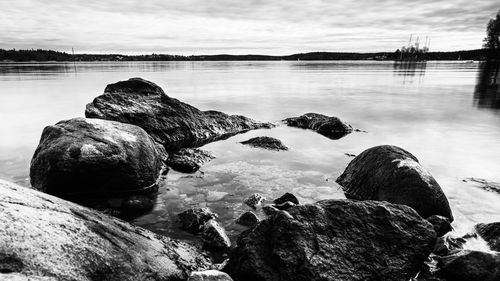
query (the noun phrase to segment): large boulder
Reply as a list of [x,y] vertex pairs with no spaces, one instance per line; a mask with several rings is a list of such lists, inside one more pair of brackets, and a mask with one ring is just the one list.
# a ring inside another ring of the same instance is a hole
[[415,276],[434,247],[436,236],[432,225],[422,218],[412,209],[406,206],[373,201],[326,200],[313,204],[296,206],[284,211],[278,211],[270,217],[262,221],[255,227],[242,233],[238,239],[236,248],[231,252],[228,264],[224,269],[236,280],[243,281],[247,280],[262,281],[287,280],[292,281],[297,280],[407,280]]
[[149,194],[156,191],[164,161],[167,155],[163,147],[155,142],[144,130],[137,126],[110,121],[96,119],[76,118],[59,122],[52,126],[47,126],[43,131],[40,142],[31,161],[30,177],[32,186],[41,191],[74,201],[84,197],[100,197],[145,194]]
[[31,189],[18,186],[4,181],[0,181],[0,280],[114,280],[119,281],[134,280],[186,280],[191,271],[211,268],[210,260],[193,246],[165,237],[98,212]]
[[497,253],[491,253],[467,250],[464,250],[454,254],[440,258],[437,265],[439,269],[438,272],[438,276],[445,278],[446,280],[459,281],[496,281],[500,280],[500,255]]
[[353,130],[352,126],[342,121],[336,117],[332,117],[316,113],[307,113],[301,116],[289,118],[283,120],[288,126],[301,128],[304,129],[310,129],[314,131],[331,139],[339,139],[352,132]]
[[216,111],[203,111],[166,95],[162,89],[154,83],[138,78],[133,78],[126,81],[121,81],[107,86],[103,94],[97,97],[86,106],[85,116],[89,118],[97,118],[122,122],[137,125],[144,129],[158,142],[164,145],[167,150],[176,150],[180,148],[195,147],[253,129],[273,127],[268,123],[260,123],[246,117],[237,115],[229,115]]
[[433,215],[441,215],[453,221],[452,213],[447,199],[441,188],[432,175],[424,168],[420,164],[417,158],[405,150],[395,146],[385,145],[370,148],[361,153],[353,159],[343,173],[336,180],[342,187],[347,198],[361,200],[372,200],[385,201],[397,204],[403,204],[414,208],[422,217],[427,218]]

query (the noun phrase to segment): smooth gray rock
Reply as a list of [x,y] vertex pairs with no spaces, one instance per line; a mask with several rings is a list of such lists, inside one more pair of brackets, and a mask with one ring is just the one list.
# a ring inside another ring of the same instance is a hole
[[109,280],[113,281],[160,280],[186,280],[191,271],[209,269],[211,265],[208,258],[191,245],[156,234],[118,219],[38,191],[23,187],[0,180],[0,280]]
[[203,227],[202,238],[205,246],[210,249],[222,249],[229,248],[231,245],[230,239],[228,237],[223,227],[218,224],[215,220],[208,220]]
[[226,273],[216,270],[207,270],[205,271],[198,271],[192,272],[188,280],[189,281],[233,281],[233,279]]
[[238,239],[237,246],[230,254],[229,261],[224,270],[236,280],[243,281],[314,280],[392,280],[396,281],[407,280],[415,276],[433,249],[436,239],[436,235],[431,224],[422,218],[409,206],[372,201],[326,200],[312,204],[295,206],[285,211],[279,211],[274,215],[260,222],[257,226],[242,233]]
[[169,154],[167,161],[167,165],[174,170],[184,173],[193,173],[199,170],[203,165],[212,160],[215,159],[215,155],[210,152],[204,150],[198,149],[192,149],[186,148]]
[[269,150],[282,151],[287,151],[288,147],[284,145],[281,141],[275,138],[264,136],[260,136],[262,137],[255,137],[250,139],[246,141],[240,142],[243,144],[248,145],[254,147],[261,148]]
[[359,200],[372,200],[385,201],[397,204],[403,204],[414,208],[422,217],[427,218],[433,215],[441,215],[453,221],[452,213],[447,198],[439,185],[431,174],[419,164],[418,159],[407,151],[395,146],[385,145],[381,145],[365,150],[351,161],[343,173],[336,180],[342,187],[347,198]]
[[288,126],[301,128],[304,129],[310,129],[314,131],[331,139],[339,139],[352,132],[353,130],[352,126],[342,121],[336,117],[330,117],[325,115],[314,113],[308,113],[298,117],[288,118],[283,120]]
[[159,86],[149,81],[139,78],[133,78],[108,85],[103,93],[86,106],[85,116],[89,118],[96,118],[117,121],[136,125],[142,128],[169,151],[173,151],[183,148],[198,147],[213,141],[226,138],[233,135],[255,129],[275,127],[273,124],[258,122],[246,117],[237,115],[229,115],[216,111],[203,111],[166,95]]
[[181,228],[186,230],[192,233],[197,233],[203,230],[205,223],[213,219],[217,219],[215,218],[219,217],[208,208],[193,208],[185,211],[177,215],[181,224]]

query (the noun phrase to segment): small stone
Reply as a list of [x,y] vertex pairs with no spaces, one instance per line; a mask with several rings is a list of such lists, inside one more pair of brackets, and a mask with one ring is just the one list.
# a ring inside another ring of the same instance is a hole
[[241,142],[242,144],[249,145],[253,147],[263,148],[264,149],[280,151],[281,150],[285,151],[289,148],[283,144],[280,140],[270,137],[264,136],[260,136],[262,137],[258,137],[252,138],[246,141]]
[[167,165],[173,169],[179,172],[186,173],[193,173],[199,170],[201,166],[214,159],[215,159],[215,155],[210,152],[204,150],[198,149],[194,149],[184,148],[168,156]]
[[251,227],[255,226],[259,221],[258,217],[252,212],[249,211],[244,213],[236,220],[236,223],[244,226]]
[[426,219],[433,225],[433,226],[436,233],[439,238],[452,230],[452,227],[448,218],[438,215],[434,215]]
[[224,229],[214,220],[210,220],[205,223],[203,228],[202,239],[205,245],[210,248],[219,249],[224,248],[228,248],[232,245]]
[[179,219],[181,223],[181,228],[186,230],[192,233],[200,232],[203,228],[204,224],[210,220],[217,218],[217,215],[207,208],[192,208],[194,209],[189,209],[179,214],[178,215]]
[[299,204],[299,202],[297,198],[291,193],[287,193],[289,192],[285,193],[285,194],[278,198],[273,201],[276,204],[280,204],[284,203],[288,201],[297,205]]
[[255,193],[248,197],[244,202],[246,204],[251,207],[251,208],[256,209],[257,206],[261,205],[261,204],[265,199],[265,198],[262,194],[258,193]]
[[188,281],[233,281],[230,276],[226,273],[216,270],[208,270],[204,271],[193,271],[190,275]]

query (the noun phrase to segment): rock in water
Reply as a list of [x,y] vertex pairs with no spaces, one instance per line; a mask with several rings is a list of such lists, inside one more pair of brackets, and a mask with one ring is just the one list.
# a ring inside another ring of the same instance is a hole
[[40,142],[34,154],[31,164],[30,174],[32,186],[38,190],[77,202],[81,196],[96,198],[110,196],[118,196],[136,194],[150,194],[157,191],[157,182],[160,176],[164,161],[167,155],[163,147],[159,145],[141,128],[133,125],[110,121],[96,119],[77,118],[59,122],[52,126],[47,126],[43,131]]
[[209,209],[207,208],[192,208],[194,209],[189,209],[179,214],[178,213],[179,220],[181,224],[181,228],[182,228],[192,233],[196,233],[202,230],[205,223],[212,219],[216,219],[218,216]]
[[0,280],[113,280],[117,281],[156,280],[186,280],[192,270],[207,270],[211,265],[206,257],[192,246],[157,234],[95,211],[34,190],[18,186],[4,181],[0,181]]
[[251,195],[243,202],[247,205],[255,210],[257,207],[261,205],[264,200],[265,202],[265,198],[262,194],[258,193],[256,193]]
[[361,200],[369,200],[386,201],[391,203],[408,205],[416,210],[422,217],[427,218],[433,215],[441,215],[453,221],[452,213],[447,199],[441,188],[432,175],[419,164],[418,159],[408,152],[396,146],[384,145],[370,148],[366,150],[353,159],[340,177],[336,180],[342,187],[347,198]]
[[489,253],[477,251],[464,250],[464,251],[440,258],[438,264],[438,276],[443,277],[447,280],[460,281],[496,281],[500,280],[500,255],[497,253]]
[[189,281],[233,281],[229,275],[223,272],[216,270],[207,270],[205,271],[198,271],[192,272],[188,280]]
[[230,239],[228,237],[224,229],[214,220],[210,220],[204,224],[202,235],[202,239],[205,245],[209,248],[216,249],[220,249],[229,248],[231,245]]
[[288,201],[297,205],[299,204],[299,202],[295,195],[291,194],[293,193],[285,193],[285,194],[278,198],[273,201],[276,204],[282,204]]
[[215,158],[213,154],[207,151],[199,149],[185,149],[181,149],[174,153],[170,153],[166,164],[174,170],[185,173],[193,173],[199,170],[201,166]]
[[200,146],[209,142],[254,129],[274,127],[269,123],[260,123],[246,117],[237,115],[228,115],[224,113],[215,111],[201,111],[194,107],[166,95],[162,89],[154,83],[138,78],[133,78],[126,81],[121,81],[107,86],[103,94],[97,97],[86,106],[85,116],[89,118],[97,118],[122,122],[136,125],[142,128],[147,132],[158,142],[164,145],[167,150],[173,151],[183,148]]
[[476,225],[475,228],[476,232],[486,241],[491,249],[495,251],[500,252],[500,222],[496,222],[494,223],[485,224],[481,223]]
[[230,254],[229,262],[224,270],[237,280],[244,281],[249,280],[262,281],[287,280],[291,281],[308,280],[399,280],[407,280],[415,276],[434,247],[436,236],[432,225],[422,218],[410,207],[383,202],[339,200],[325,200],[313,204],[296,206],[284,211],[279,211],[271,217],[262,221],[255,227],[242,233],[238,239],[237,246]]
[[436,233],[438,237],[440,237],[446,234],[451,231],[452,231],[452,227],[448,219],[448,218],[442,216],[436,215],[434,215],[426,219],[433,225],[433,226]]
[[280,151],[281,150],[285,151],[289,148],[283,144],[280,140],[270,137],[264,136],[260,136],[262,137],[255,137],[250,139],[246,141],[240,142],[243,144],[265,149],[272,150]]
[[258,217],[252,212],[248,212],[250,211],[244,213],[239,217],[237,218],[236,223],[244,226],[251,227],[255,226],[259,221]]
[[283,121],[288,125],[288,126],[314,130],[314,131],[331,139],[339,139],[352,132],[353,130],[352,126],[342,121],[336,117],[331,117],[320,114],[314,113],[308,113],[298,117],[288,118]]

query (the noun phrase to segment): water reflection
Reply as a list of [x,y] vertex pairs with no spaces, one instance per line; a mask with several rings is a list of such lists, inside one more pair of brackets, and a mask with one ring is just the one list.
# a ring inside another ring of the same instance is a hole
[[393,67],[394,75],[398,76],[402,76],[403,80],[402,83],[405,84],[409,83],[410,84],[414,82],[416,77],[418,78],[418,83],[421,84],[425,75],[427,65],[427,61],[394,61]]
[[479,108],[487,108],[496,110],[500,109],[500,71],[499,73],[500,66],[500,62],[490,61],[485,61],[480,64],[477,77],[477,81],[474,93],[474,105]]

